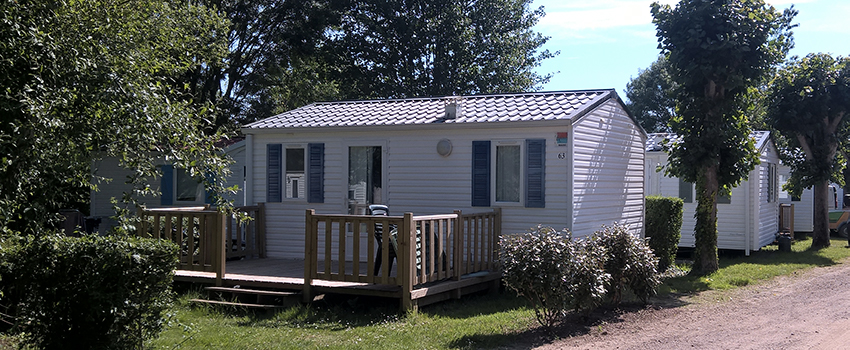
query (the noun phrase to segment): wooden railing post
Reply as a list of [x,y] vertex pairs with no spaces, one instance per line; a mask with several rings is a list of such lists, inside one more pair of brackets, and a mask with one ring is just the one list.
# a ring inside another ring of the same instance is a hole
[[222,286],[225,273],[226,257],[226,249],[227,241],[225,233],[226,224],[227,217],[221,211],[217,211],[213,216],[215,223],[213,224],[214,234],[213,240],[211,243],[215,245],[214,250],[215,252],[213,261],[216,274],[216,286]]
[[498,245],[500,241],[501,231],[501,219],[502,209],[498,207],[494,209],[495,215],[494,219],[493,231],[491,234],[491,241],[494,243],[490,246],[494,249],[490,254],[491,258],[490,268],[493,269],[500,265],[499,256],[499,247]]
[[[401,299],[401,305],[402,309],[407,310],[412,309],[414,305],[411,297],[413,286],[413,273],[415,254],[415,236],[412,213],[404,213],[404,218],[401,226],[397,232],[397,236],[399,248],[398,254],[398,270],[397,274],[401,279],[402,294]],[[384,240],[388,239],[390,234],[386,233]]]
[[456,280],[460,280],[462,274],[463,254],[463,243],[464,219],[461,210],[454,210],[454,212],[457,216],[455,220],[453,238],[453,267],[452,271],[453,271],[452,279]]
[[313,215],[315,214],[315,210],[307,208],[305,218],[305,255],[304,264],[305,268],[304,273],[304,283],[302,293],[302,302],[309,303],[313,299],[311,282],[312,283],[313,272],[316,268],[315,264],[317,257],[315,249],[316,249],[316,235],[318,234],[317,229],[313,224]]

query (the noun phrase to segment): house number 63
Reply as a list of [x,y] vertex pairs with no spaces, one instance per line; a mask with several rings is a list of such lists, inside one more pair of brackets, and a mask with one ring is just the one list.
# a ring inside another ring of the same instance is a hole
[[566,157],[566,153],[564,152],[562,152],[558,154],[558,159],[565,159]]

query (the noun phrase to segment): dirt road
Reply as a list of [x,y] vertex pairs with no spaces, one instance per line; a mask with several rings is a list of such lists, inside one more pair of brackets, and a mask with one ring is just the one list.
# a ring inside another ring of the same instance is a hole
[[769,282],[724,292],[711,291],[683,299],[684,306],[660,306],[623,314],[619,319],[593,326],[588,332],[541,346],[536,349],[677,349],[850,349],[850,262],[838,265],[813,269],[793,275],[777,278]]

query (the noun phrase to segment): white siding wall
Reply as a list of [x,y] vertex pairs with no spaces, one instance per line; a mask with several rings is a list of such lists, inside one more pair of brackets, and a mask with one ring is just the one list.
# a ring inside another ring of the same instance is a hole
[[[450,213],[456,209],[469,213],[490,211],[493,207],[471,207],[471,150],[473,140],[505,140],[546,139],[546,208],[526,208],[521,204],[506,204],[494,205],[502,208],[502,233],[523,232],[532,227],[541,224],[560,229],[568,227],[567,213],[568,201],[568,180],[566,171],[569,157],[560,160],[559,153],[566,152],[567,148],[555,145],[556,127],[534,127],[529,128],[455,129],[397,131],[393,132],[352,132],[340,131],[285,137],[274,135],[257,135],[254,139],[254,197],[257,202],[266,202],[266,145],[272,143],[307,145],[308,142],[325,142],[325,203],[308,203],[303,199],[291,200],[283,199],[283,203],[266,203],[268,238],[268,253],[270,257],[303,258],[304,246],[304,217],[306,208],[312,208],[321,214],[347,213],[347,188],[348,146],[374,145],[383,147],[385,172],[383,197],[393,216],[409,212],[419,215]],[[451,141],[453,149],[449,156],[443,157],[436,153],[437,142],[445,137]],[[564,125],[559,131],[568,131],[570,126]]]
[[232,201],[235,206],[241,206],[245,205],[244,194],[244,189],[245,185],[244,181],[245,177],[245,152],[244,140],[239,146],[228,149],[228,153],[234,161],[230,166],[231,173],[225,184],[226,187],[238,186],[239,190],[234,194],[227,194],[225,198]]
[[609,101],[581,119],[574,126],[574,131],[571,135],[574,149],[574,212],[572,228],[575,237],[586,236],[600,229],[602,225],[610,225],[615,222],[628,225],[634,234],[643,235],[645,165],[644,156],[645,137],[615,101]]
[[[780,203],[788,203],[794,205],[794,228],[795,232],[813,232],[813,200],[814,202],[813,191],[810,189],[804,189],[801,194],[800,201],[792,201],[790,195],[783,191],[780,187],[785,184],[780,182],[779,185],[780,186],[779,193],[784,198],[780,198]],[[785,176],[786,182],[790,175],[790,168],[784,165],[780,165],[778,173]]]
[[755,250],[772,243],[775,239],[775,234],[778,232],[779,226],[778,218],[779,212],[778,189],[782,186],[778,184],[778,168],[776,171],[777,175],[774,181],[777,182],[775,190],[777,195],[771,202],[768,202],[769,166],[773,166],[778,167],[779,161],[777,152],[772,142],[768,142],[760,156],[761,164],[755,169],[759,171],[759,176],[758,201],[755,205],[759,211],[759,226],[756,232],[757,236],[751,243],[751,249]]
[[[130,172],[123,168],[119,167],[117,158],[108,157],[102,160],[93,162],[92,171],[94,175],[110,179],[111,181],[95,181],[99,191],[91,191],[90,211],[90,215],[96,217],[106,217],[113,216],[114,213],[111,202],[111,197],[120,201],[124,193],[132,190],[132,186],[125,183],[126,179]],[[155,188],[159,187],[158,178],[156,183],[151,185]]]

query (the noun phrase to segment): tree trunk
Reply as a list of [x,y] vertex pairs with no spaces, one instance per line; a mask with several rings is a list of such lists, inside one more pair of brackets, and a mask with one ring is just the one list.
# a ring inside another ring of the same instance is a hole
[[833,199],[829,195],[829,186],[828,181],[821,181],[814,186],[814,223],[812,237],[812,248],[817,249],[825,248],[830,246],[829,213],[829,201]]
[[692,273],[699,275],[706,275],[717,271],[718,267],[717,244],[717,195],[719,187],[717,172],[717,164],[704,168],[702,178],[697,181],[697,197],[698,203],[695,215],[696,222],[695,229],[695,248],[694,263]]

